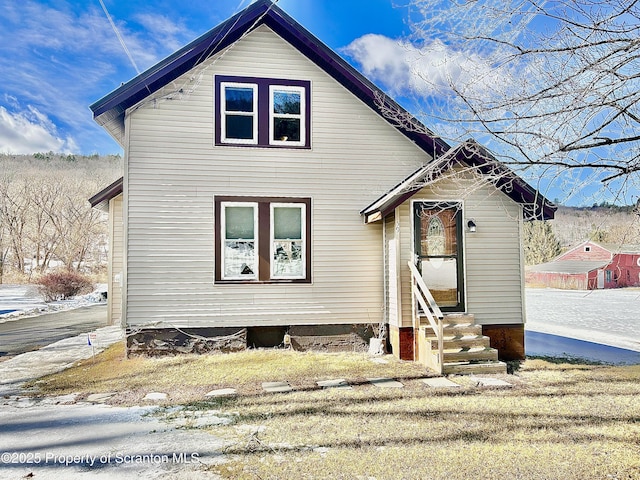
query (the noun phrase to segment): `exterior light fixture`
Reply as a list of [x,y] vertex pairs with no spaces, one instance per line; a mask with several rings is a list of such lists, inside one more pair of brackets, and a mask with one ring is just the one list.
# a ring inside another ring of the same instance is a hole
[[473,219],[469,219],[467,222],[467,226],[468,230],[470,233],[474,233],[477,231],[477,227],[475,222]]

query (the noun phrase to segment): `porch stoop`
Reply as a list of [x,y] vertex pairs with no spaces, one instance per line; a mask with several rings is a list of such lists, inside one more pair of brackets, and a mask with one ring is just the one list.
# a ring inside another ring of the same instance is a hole
[[[506,363],[498,360],[498,350],[490,347],[490,341],[489,337],[482,335],[482,326],[475,324],[475,317],[471,314],[444,314],[443,323],[443,357],[442,374],[498,374],[507,372]],[[432,365],[431,361],[433,354],[437,357],[438,347],[438,339],[428,321],[421,316],[418,347],[420,361],[428,366]]]

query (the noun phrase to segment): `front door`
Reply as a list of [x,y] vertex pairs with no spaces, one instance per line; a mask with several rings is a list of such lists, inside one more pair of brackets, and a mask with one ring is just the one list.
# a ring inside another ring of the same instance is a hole
[[464,311],[464,274],[462,248],[462,223],[461,204],[451,203],[415,202],[413,207],[415,236],[414,245],[417,265],[427,286],[441,310],[446,311]]

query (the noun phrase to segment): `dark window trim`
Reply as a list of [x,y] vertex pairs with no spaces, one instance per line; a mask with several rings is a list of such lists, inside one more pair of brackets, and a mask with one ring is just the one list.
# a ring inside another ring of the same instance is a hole
[[[311,82],[304,80],[293,80],[236,76],[215,75],[215,108],[215,146],[267,148],[311,149]],[[221,85],[224,82],[253,84],[258,86],[258,136],[257,143],[230,143],[222,142],[221,99]],[[292,146],[284,144],[271,144],[269,139],[270,123],[270,108],[269,103],[270,99],[269,86],[288,86],[305,88],[305,113],[304,117],[305,127],[305,138],[304,145]]]
[[[234,196],[215,196],[214,201],[214,235],[215,273],[214,278],[216,284],[283,284],[291,283],[308,284],[312,283],[311,266],[311,239],[311,199],[295,197],[256,197]],[[222,279],[222,245],[221,206],[223,202],[258,203],[258,280],[230,279]],[[299,203],[305,205],[305,218],[306,222],[305,229],[306,240],[305,245],[305,278],[295,279],[271,279],[271,232],[270,207],[271,203]]]

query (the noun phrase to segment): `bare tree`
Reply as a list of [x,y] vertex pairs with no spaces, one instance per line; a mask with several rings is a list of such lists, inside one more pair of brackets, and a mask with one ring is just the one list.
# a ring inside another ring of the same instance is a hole
[[0,283],[10,274],[16,274],[11,281],[25,281],[54,267],[62,266],[69,270],[89,272],[95,269],[100,270],[100,257],[106,241],[107,227],[104,214],[90,207],[87,199],[120,175],[121,157],[77,156],[66,156],[51,153],[21,156],[0,155],[0,243]]
[[5,175],[0,182],[0,204],[1,214],[6,233],[8,234],[8,241],[12,254],[13,265],[16,270],[21,273],[25,273],[25,259],[28,255],[24,239],[28,223],[29,212],[31,207],[31,198],[28,191],[28,186],[26,182],[16,179],[9,175]]
[[412,39],[402,45],[415,50],[412,72],[419,77],[424,88],[413,85],[422,103],[425,123],[457,142],[472,136],[487,145],[502,162],[513,165],[530,178],[544,178],[546,183],[560,178],[567,196],[584,183],[599,183],[613,200],[636,201],[640,163],[640,2],[627,0],[560,0],[552,2],[528,0],[410,0]]

